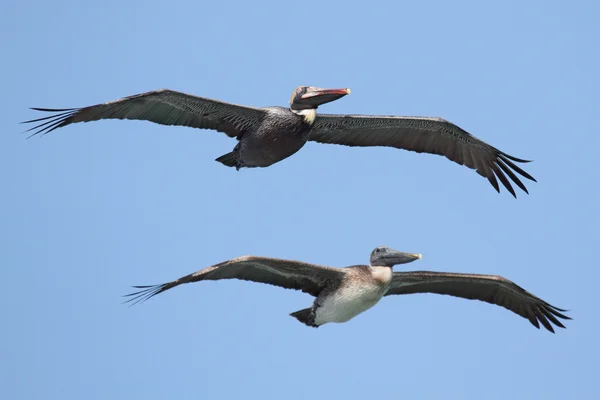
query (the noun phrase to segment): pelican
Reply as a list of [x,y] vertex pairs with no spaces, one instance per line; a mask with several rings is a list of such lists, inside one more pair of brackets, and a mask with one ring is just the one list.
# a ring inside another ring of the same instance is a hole
[[405,253],[383,246],[374,249],[370,256],[370,265],[356,265],[343,268],[335,268],[290,260],[253,256],[243,256],[211,266],[170,282],[151,286],[132,286],[138,290],[125,296],[131,298],[126,301],[135,304],[182,284],[208,280],[235,279],[269,284],[289,289],[300,290],[316,297],[311,307],[291,313],[298,321],[315,328],[328,323],[341,323],[346,322],[377,304],[383,296],[419,293],[435,293],[482,301],[503,307],[527,319],[539,330],[541,324],[549,331],[554,333],[553,325],[566,328],[557,318],[572,319],[561,313],[567,311],[551,305],[523,289],[514,283],[500,276],[426,271],[392,272],[393,265],[408,263],[422,258],[421,254]]
[[441,118],[432,117],[381,116],[316,114],[318,106],[337,100],[350,93],[350,89],[325,89],[308,86],[299,86],[292,94],[289,108],[269,107],[259,108],[237,105],[191,95],[167,89],[156,90],[119,99],[114,101],[81,108],[59,109],[31,108],[38,111],[55,113],[49,116],[30,120],[22,123],[38,123],[27,131],[34,131],[32,135],[48,133],[58,128],[75,123],[111,119],[145,120],[164,125],[174,125],[216,130],[239,140],[233,151],[215,159],[226,166],[236,168],[267,167],[289,157],[298,151],[309,141],[321,143],[366,147],[377,146],[391,147],[422,153],[442,155],[454,162],[475,170],[480,175],[487,178],[496,191],[500,191],[498,179],[515,198],[515,191],[507,176],[527,194],[528,190],[514,172],[532,181],[536,180],[515,164],[531,162],[509,155],[484,142],[452,123]]

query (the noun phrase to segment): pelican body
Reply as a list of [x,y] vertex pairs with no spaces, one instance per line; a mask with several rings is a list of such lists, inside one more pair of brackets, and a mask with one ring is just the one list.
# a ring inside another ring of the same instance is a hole
[[267,107],[263,122],[239,138],[238,142],[233,151],[215,159],[227,166],[234,167],[238,170],[242,168],[267,167],[285,159],[299,151],[307,142],[309,138],[311,124],[302,116],[294,113],[284,107]]
[[50,116],[29,120],[24,123],[39,123],[28,131],[34,130],[33,135],[44,134],[73,123],[112,119],[145,120],[164,125],[174,125],[217,130],[239,141],[232,151],[217,158],[218,162],[238,170],[242,168],[267,167],[286,159],[300,150],[308,141],[357,147],[379,146],[390,147],[423,153],[442,155],[454,162],[472,169],[487,179],[496,190],[500,191],[498,179],[514,197],[517,197],[510,180],[527,193],[527,189],[515,173],[535,182],[534,178],[514,163],[530,162],[509,155],[484,142],[452,123],[440,118],[424,117],[317,114],[317,107],[341,98],[350,93],[350,89],[326,89],[308,86],[299,86],[292,94],[288,107],[269,107],[259,108],[232,104],[166,89],[157,90],[127,97],[106,103],[81,108],[63,109],[34,108],[34,110],[56,113]]
[[335,268],[296,261],[254,256],[244,256],[208,267],[168,283],[149,286],[133,286],[139,290],[126,296],[131,298],[126,302],[139,303],[181,284],[209,280],[234,279],[270,284],[288,289],[301,290],[315,297],[312,306],[289,314],[310,327],[317,327],[330,323],[342,323],[350,320],[374,306],[385,296],[418,293],[435,293],[482,301],[501,306],[527,319],[539,329],[541,323],[549,332],[554,332],[553,325],[565,328],[558,318],[571,319],[560,312],[566,311],[549,304],[501,276],[424,271],[402,272],[392,272],[393,266],[408,263],[422,258],[420,254],[405,253],[383,246],[373,250],[370,257],[370,265],[356,265],[343,268]]
[[281,107],[267,107],[263,122],[253,130],[242,136],[233,151],[215,159],[227,166],[234,166],[238,170],[244,167],[267,167],[289,157],[299,151],[308,141],[310,129],[310,124],[301,116],[293,113],[288,109]]
[[384,262],[372,256],[372,265],[359,265],[347,267],[343,278],[331,284],[318,295],[311,307],[292,313],[292,316],[309,326],[316,327],[330,322],[341,323],[349,321],[361,313],[371,308],[381,300],[388,290],[392,280],[392,267],[396,264],[407,263],[421,258],[421,254],[411,254],[395,252],[393,264],[391,258]]

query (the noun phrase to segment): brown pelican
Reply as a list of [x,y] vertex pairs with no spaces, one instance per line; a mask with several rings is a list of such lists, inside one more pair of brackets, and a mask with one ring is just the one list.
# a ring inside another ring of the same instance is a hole
[[236,105],[165,89],[134,95],[106,103],[82,108],[62,109],[32,108],[38,111],[52,112],[57,114],[28,121],[23,123],[40,123],[27,131],[35,130],[34,135],[41,133],[45,134],[73,123],[110,119],[146,120],[165,125],[174,125],[216,130],[240,141],[232,151],[216,159],[224,165],[238,169],[245,167],[267,167],[293,155],[309,141],[350,146],[384,146],[424,153],[443,155],[450,160],[475,170],[489,181],[499,193],[498,179],[515,198],[515,192],[507,176],[518,186],[528,194],[526,187],[513,171],[530,180],[536,180],[512,162],[525,163],[529,161],[513,157],[489,145],[452,123],[440,118],[423,117],[346,115],[316,114],[318,106],[338,99],[350,93],[350,89],[324,89],[300,85],[293,93],[289,108],[279,107],[258,108]]
[[572,319],[561,313],[565,311],[549,304],[501,276],[423,271],[405,272],[392,272],[393,265],[408,263],[422,258],[420,254],[403,253],[386,247],[377,247],[370,255],[370,265],[357,265],[344,268],[335,268],[296,261],[254,256],[244,256],[217,264],[164,284],[148,286],[133,286],[142,290],[126,295],[133,304],[150,298],[181,284],[207,280],[237,279],[269,284],[289,289],[301,290],[315,297],[312,307],[289,314],[305,324],[314,328],[332,322],[346,322],[377,304],[382,296],[419,293],[436,293],[483,301],[501,306],[527,319],[539,329],[541,323],[548,331],[555,332],[551,324],[565,328],[557,318]]

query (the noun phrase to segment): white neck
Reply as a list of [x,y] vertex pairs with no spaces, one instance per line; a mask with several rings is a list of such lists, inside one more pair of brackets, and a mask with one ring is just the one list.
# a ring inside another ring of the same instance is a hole
[[393,277],[393,273],[392,268],[383,266],[371,266],[371,271],[373,279],[385,285],[389,285]]
[[312,126],[315,120],[316,116],[316,109],[312,109],[294,110],[292,109],[291,111],[298,115],[302,116],[305,122]]

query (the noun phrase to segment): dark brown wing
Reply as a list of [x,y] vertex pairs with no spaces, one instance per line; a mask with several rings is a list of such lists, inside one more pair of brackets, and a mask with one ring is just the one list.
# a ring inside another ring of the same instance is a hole
[[265,111],[261,109],[236,105],[199,97],[166,89],[163,89],[131,96],[110,102],[82,108],[60,109],[33,108],[33,110],[57,113],[53,115],[23,122],[24,123],[40,123],[27,131],[36,131],[31,135],[46,134],[58,128],[74,123],[95,121],[103,119],[118,119],[145,120],[164,125],[174,125],[205,129],[212,129],[225,133],[231,137],[236,137],[260,123],[265,115]]
[[513,157],[489,145],[455,125],[441,118],[419,117],[344,115],[318,114],[312,128],[310,140],[322,143],[367,147],[372,146],[393,147],[417,152],[442,155],[455,162],[475,170],[482,176],[488,179],[494,188],[499,192],[497,177],[510,193],[516,198],[515,192],[506,175],[519,187],[528,194],[526,187],[517,176],[514,171],[526,178],[535,181],[533,177],[512,162],[526,163],[530,161]]
[[556,318],[572,319],[561,313],[567,311],[553,306],[530,293],[514,283],[500,276],[472,274],[467,274],[421,271],[413,272],[394,272],[391,285],[386,295],[422,293],[434,293],[459,297],[467,299],[478,300],[503,307],[529,320],[533,325],[539,329],[539,321],[548,331],[555,333],[551,323],[562,328],[566,327]]
[[237,279],[273,285],[289,289],[301,290],[316,297],[324,287],[336,280],[341,280],[346,273],[344,269],[327,267],[296,261],[253,256],[243,256],[201,270],[168,283],[149,286],[134,286],[134,288],[143,289],[137,292],[125,295],[132,298],[127,301],[135,303],[146,300],[156,295],[181,284],[208,280]]

